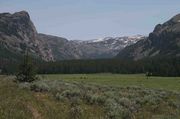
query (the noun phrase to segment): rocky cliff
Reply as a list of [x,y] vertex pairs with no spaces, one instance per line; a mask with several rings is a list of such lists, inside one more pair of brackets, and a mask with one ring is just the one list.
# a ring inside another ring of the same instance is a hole
[[1,13],[0,16],[0,44],[1,48],[8,50],[13,53],[23,54],[25,50],[29,50],[30,53],[35,56],[41,58],[46,61],[53,60],[53,55],[52,57],[51,49],[47,49],[41,42],[38,37],[38,34],[35,27],[30,18],[29,14],[25,11],[20,11],[22,12],[17,12],[13,14],[7,13]]

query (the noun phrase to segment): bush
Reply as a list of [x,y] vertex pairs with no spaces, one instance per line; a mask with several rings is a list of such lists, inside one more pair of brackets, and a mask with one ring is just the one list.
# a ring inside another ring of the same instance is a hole
[[68,98],[69,99],[73,98],[74,97],[80,97],[81,95],[81,94],[79,90],[66,90],[64,91],[63,91],[61,95]]
[[91,95],[90,99],[90,103],[93,104],[103,105],[105,103],[106,99],[104,96],[95,95]]
[[37,82],[33,84],[30,86],[30,88],[31,90],[37,92],[43,92],[51,90],[50,89],[50,88],[46,83],[42,82]]
[[129,108],[131,105],[131,101],[127,98],[123,98],[125,97],[121,98],[118,100],[118,103],[124,107]]
[[116,102],[116,101],[112,99],[108,99],[105,104],[105,109],[107,118],[110,119],[122,119],[123,113],[122,115],[124,108],[125,107],[123,107]]
[[65,97],[60,94],[61,93],[57,93],[55,96],[56,99],[60,101],[64,101]]
[[70,119],[80,119],[82,115],[83,111],[79,105],[80,103],[78,99],[76,98],[72,98],[71,101],[71,106],[70,104],[71,107],[69,111],[69,113]]
[[30,83],[24,82],[26,83],[20,83],[19,86],[18,84],[19,88],[24,89],[30,89]]

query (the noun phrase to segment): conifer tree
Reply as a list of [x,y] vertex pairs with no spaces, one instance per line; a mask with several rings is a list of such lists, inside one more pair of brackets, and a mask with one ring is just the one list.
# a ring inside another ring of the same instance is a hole
[[22,64],[19,65],[19,69],[18,72],[16,76],[17,81],[22,82],[31,82],[37,79],[36,74],[36,67],[33,65],[31,57],[30,57],[27,49],[26,52],[24,56]]

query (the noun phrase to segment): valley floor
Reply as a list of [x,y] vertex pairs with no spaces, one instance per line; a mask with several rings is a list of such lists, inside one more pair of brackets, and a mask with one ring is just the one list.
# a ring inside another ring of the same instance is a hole
[[57,74],[45,75],[39,75],[44,79],[53,79],[57,80],[57,79],[69,81],[74,81],[90,83],[98,84],[102,85],[119,86],[138,86],[146,88],[160,89],[169,90],[180,91],[180,77],[148,77],[148,80],[147,78],[145,75],[145,74],[108,74],[101,73],[103,74],[61,74],[55,75]]
[[141,74],[131,75],[109,74],[60,74],[58,75],[39,75],[40,78],[41,79],[33,83],[16,83],[13,81],[14,77],[12,76],[0,76],[0,118],[3,119],[71,119],[140,119],[180,119],[180,77],[150,77],[147,79],[146,75]]

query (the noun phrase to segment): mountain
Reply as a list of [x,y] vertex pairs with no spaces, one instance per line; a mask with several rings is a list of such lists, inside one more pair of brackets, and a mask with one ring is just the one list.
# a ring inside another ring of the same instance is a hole
[[132,59],[136,60],[148,57],[153,57],[157,56],[162,57],[173,57],[180,56],[180,14],[179,14],[175,16],[168,21],[163,24],[159,24],[155,27],[153,32],[149,34],[149,37],[142,40],[132,45],[127,47],[120,51],[120,53],[116,56],[119,58],[128,59]]
[[138,35],[137,36],[127,37],[128,36],[122,37],[114,37],[116,38],[110,37],[105,37],[105,38],[89,40],[85,41],[81,41],[77,42],[78,46],[77,49],[81,49],[82,53],[83,53],[85,58],[89,59],[104,58],[110,58],[116,56],[120,50],[121,50],[127,46],[131,45],[135,43],[143,38],[144,38],[144,36]]
[[24,54],[25,50],[28,50],[31,55],[40,59],[47,61],[63,60],[74,59],[88,59],[107,58],[111,58],[115,56],[119,53],[119,51],[123,49],[127,46],[131,45],[144,38],[146,37],[140,35],[129,37],[128,36],[124,37],[108,37],[100,39],[96,39],[84,41],[78,40],[68,40],[65,38],[49,35],[38,33],[33,23],[30,18],[29,14],[25,11],[21,11],[13,14],[7,13],[1,13],[0,16],[0,51],[1,59],[8,59],[17,60],[24,55],[21,54]]
[[48,45],[49,49],[51,49],[53,55],[56,61],[57,60],[78,59],[92,59],[107,58],[111,58],[117,55],[119,51],[128,46],[135,43],[145,37],[140,35],[129,37],[115,37],[117,38],[108,37],[101,39],[96,39],[84,41],[82,40],[71,40],[69,41],[66,39],[58,37],[55,37],[43,34],[39,34],[42,40],[44,39]]
[[15,59],[17,55],[18,56],[22,55],[22,54],[27,48],[29,50],[30,54],[35,55],[33,56],[41,58],[46,61],[53,60],[53,57],[50,49],[46,49],[46,47],[44,47],[43,42],[42,44],[38,38],[38,34],[34,25],[30,19],[30,18],[29,14],[25,11],[20,11],[22,12],[17,12],[13,14],[7,13],[1,13],[0,16],[0,49],[1,47],[0,54],[2,54],[6,60],[9,54],[13,54],[14,57],[11,57],[11,59]]

